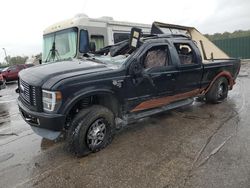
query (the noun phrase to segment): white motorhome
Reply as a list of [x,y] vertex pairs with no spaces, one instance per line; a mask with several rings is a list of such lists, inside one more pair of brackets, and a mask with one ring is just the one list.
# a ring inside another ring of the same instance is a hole
[[84,14],[78,14],[73,18],[60,22],[50,26],[44,30],[43,37],[43,62],[47,61],[49,57],[54,43],[54,47],[56,48],[57,54],[60,58],[60,59],[77,58],[81,56],[92,48],[94,47],[88,44],[95,44],[96,51],[105,46],[114,44],[123,40],[128,39],[132,27],[137,27],[141,28],[144,34],[150,34],[151,29],[151,25],[135,23],[127,22],[114,21],[112,17],[90,18]]

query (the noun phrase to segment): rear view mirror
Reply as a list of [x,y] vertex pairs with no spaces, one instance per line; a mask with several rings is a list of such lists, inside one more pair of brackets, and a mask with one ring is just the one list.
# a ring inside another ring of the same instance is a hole
[[95,42],[90,42],[89,44],[89,48],[90,52],[95,52],[96,51],[96,47]]

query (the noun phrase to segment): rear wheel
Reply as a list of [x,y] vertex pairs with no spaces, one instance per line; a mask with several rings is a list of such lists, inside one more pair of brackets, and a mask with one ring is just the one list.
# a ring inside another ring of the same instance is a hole
[[92,152],[96,152],[104,148],[112,141],[114,128],[114,115],[110,110],[105,107],[97,105],[95,105],[85,109],[81,110],[72,121],[71,126],[68,132],[68,144],[70,151],[74,152],[78,156],[83,156],[88,154]]
[[219,77],[214,83],[206,95],[206,101],[210,103],[219,103],[223,101],[223,100],[227,98],[228,92],[228,80],[224,77]]

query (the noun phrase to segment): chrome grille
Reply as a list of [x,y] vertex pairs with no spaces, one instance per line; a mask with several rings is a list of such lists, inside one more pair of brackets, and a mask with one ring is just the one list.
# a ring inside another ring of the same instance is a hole
[[31,99],[32,97],[32,102],[34,106],[38,105],[36,103],[36,91],[34,86],[31,86],[31,91],[32,95]]
[[29,84],[24,81],[20,79],[20,87],[19,85],[20,89],[20,94],[21,96],[28,104],[36,106],[36,91],[34,86],[30,86]]

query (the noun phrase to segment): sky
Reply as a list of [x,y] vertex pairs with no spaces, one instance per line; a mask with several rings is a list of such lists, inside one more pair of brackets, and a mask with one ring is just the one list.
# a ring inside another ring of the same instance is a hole
[[31,0],[1,0],[0,21],[0,62],[3,62],[5,56],[3,48],[6,50],[7,55],[15,56],[18,55],[26,55],[30,56],[42,52],[42,35],[45,28],[57,22],[74,17],[76,14],[83,13],[93,18],[97,18],[103,16],[108,16],[112,17],[116,20],[151,24],[154,21],[159,21],[169,23],[196,27],[200,32],[210,34],[227,31],[231,32],[237,30],[250,30],[250,0],[161,0],[145,1],[139,0],[124,0],[122,1],[116,0]]

